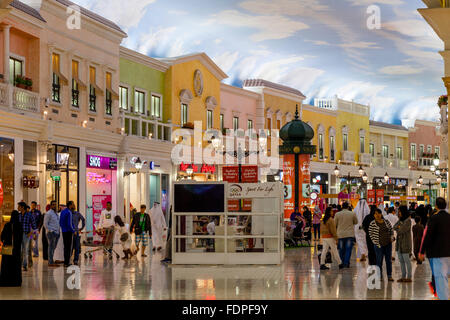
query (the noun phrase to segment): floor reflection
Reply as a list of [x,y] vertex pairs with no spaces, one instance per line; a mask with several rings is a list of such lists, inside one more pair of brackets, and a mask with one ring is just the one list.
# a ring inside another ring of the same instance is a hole
[[[339,270],[334,263],[329,270],[320,272],[315,247],[286,250],[284,264],[277,266],[262,266],[258,265],[242,266],[169,266],[159,263],[165,254],[148,252],[148,258],[136,257],[129,261],[108,259],[100,252],[96,252],[92,260],[81,260],[81,290],[70,290],[67,285],[70,274],[66,273],[64,268],[49,268],[39,260],[35,260],[34,267],[23,275],[23,286],[19,288],[0,288],[0,299],[70,299],[74,300],[143,299],[199,299],[203,300],[292,299],[354,299],[358,300],[371,299],[390,299],[419,300],[432,299],[427,284],[431,276],[428,262],[418,266],[413,261],[413,283],[403,283],[382,281],[379,289],[368,290],[366,263],[352,261],[352,268]],[[394,261],[393,266],[394,279],[400,278],[400,266]]]

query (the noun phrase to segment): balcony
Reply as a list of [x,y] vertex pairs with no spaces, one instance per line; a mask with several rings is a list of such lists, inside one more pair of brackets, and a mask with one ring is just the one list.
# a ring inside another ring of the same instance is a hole
[[12,85],[4,83],[0,83],[0,105],[16,110],[21,111],[36,113],[40,113],[39,97],[38,93],[33,92],[29,90],[19,88]]
[[341,151],[341,162],[348,163],[353,163],[355,160],[355,152],[351,151],[343,151],[345,150]]
[[408,160],[403,160],[391,158],[387,158],[380,156],[376,156],[378,157],[373,157],[371,158],[372,166],[378,168],[391,168],[404,169],[408,169],[409,165]]
[[370,154],[364,153],[360,153],[359,156],[359,163],[365,165],[370,165],[371,159],[371,158]]
[[139,115],[134,116],[131,114],[129,114],[124,117],[125,125],[125,134],[143,137],[144,138],[152,139],[162,141],[166,141],[171,142],[172,128],[172,124],[168,123],[163,123],[157,120],[146,120],[142,119]]

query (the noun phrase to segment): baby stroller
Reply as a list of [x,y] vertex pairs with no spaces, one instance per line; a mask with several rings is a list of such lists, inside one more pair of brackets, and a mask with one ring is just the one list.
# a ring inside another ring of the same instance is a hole
[[102,241],[100,246],[101,247],[86,251],[84,254],[85,259],[92,259],[92,253],[98,251],[103,250],[104,255],[108,254],[110,261],[113,257],[113,253],[115,254],[117,259],[120,259],[120,255],[113,249],[113,244],[115,231],[114,228],[106,228],[101,231],[95,230],[94,232],[101,236],[102,237]]
[[297,245],[297,243],[294,237],[294,227],[287,225],[284,230],[284,239],[285,247],[289,247],[291,246],[296,247]]

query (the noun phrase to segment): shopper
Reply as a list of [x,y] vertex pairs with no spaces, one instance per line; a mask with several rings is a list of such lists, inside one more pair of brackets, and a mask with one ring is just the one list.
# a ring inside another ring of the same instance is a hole
[[49,267],[55,267],[59,265],[54,262],[54,255],[57,244],[60,237],[60,225],[59,216],[56,212],[56,201],[52,200],[50,204],[50,209],[46,213],[44,217],[44,227],[46,231],[46,237],[48,241],[48,263]]
[[[160,262],[165,263],[170,263],[172,259],[172,206],[171,206],[169,211],[169,215],[168,234],[166,247],[165,254],[165,258]],[[209,239],[213,241],[213,248],[214,246],[214,239]],[[214,227],[214,231],[215,233],[215,229]],[[209,234],[209,229],[208,232]]]
[[410,254],[412,249],[411,228],[411,221],[409,212],[406,206],[400,206],[398,211],[399,217],[399,221],[395,224],[393,228],[396,232],[397,238],[395,242],[396,249],[400,264],[401,267],[402,277],[396,281],[401,282],[412,282],[412,268],[410,258]]
[[23,232],[20,214],[18,211],[14,210],[11,214],[10,222],[6,223],[1,234],[1,240],[2,246],[5,245],[12,246],[12,255],[2,255],[0,274],[0,287],[20,287],[22,283],[21,259],[22,251]]
[[355,231],[355,237],[357,245],[357,259],[358,257],[360,262],[365,261],[368,252],[366,240],[366,234],[364,230],[363,223],[365,217],[370,214],[370,209],[366,200],[367,199],[361,199],[358,203],[354,211],[356,215],[358,222],[354,227]]
[[388,220],[384,219],[381,210],[377,208],[374,215],[374,220],[370,223],[369,230],[369,235],[374,245],[376,256],[377,265],[380,270],[380,274],[382,275],[383,260],[385,260],[387,272],[388,281],[395,281],[392,277],[392,259],[391,261],[392,250],[393,232],[392,227]]
[[28,270],[29,261],[30,241],[32,235],[32,231],[36,228],[36,224],[31,212],[27,210],[28,206],[24,201],[18,203],[18,210],[21,214],[20,218],[22,223],[23,236],[22,245],[22,255],[21,255],[23,270],[26,271]]
[[415,224],[412,228],[413,234],[413,245],[414,255],[417,264],[422,264],[422,261],[418,258],[419,256],[420,245],[423,237],[424,231],[424,227],[421,222],[420,216],[416,216],[414,220],[415,220]]
[[73,212],[75,208],[73,201],[69,201],[66,208],[61,212],[60,217],[60,225],[62,233],[63,240],[64,246],[64,266],[66,267],[70,266],[70,260],[72,249],[73,243],[73,235],[75,231],[73,224]]
[[[389,207],[387,211],[387,215],[383,217],[386,219],[390,222],[391,226],[394,226],[399,220],[398,216],[399,208],[391,207]],[[396,251],[396,240],[394,240],[394,242],[392,244],[393,249],[392,256],[392,261],[395,261]],[[396,205],[400,203],[396,202]]]
[[151,229],[151,223],[149,215],[146,212],[146,205],[142,204],[140,208],[140,212],[134,215],[132,221],[130,228],[131,232],[135,234],[136,252],[133,254],[137,254],[139,250],[139,245],[142,241],[142,250],[141,257],[148,257],[145,253],[145,249],[148,245],[149,239],[149,233]]
[[112,208],[112,204],[109,200],[106,204],[106,209],[104,209],[101,213],[98,230],[103,233],[105,243],[109,245],[107,249],[111,257],[112,253],[114,236],[115,224],[114,219],[117,214],[116,213]]
[[124,256],[122,259],[126,260],[130,259],[133,255],[133,254],[130,249],[131,245],[131,236],[128,231],[125,225],[120,216],[116,215],[114,219],[115,223],[115,227],[118,231],[120,235],[120,239]]
[[329,269],[325,264],[327,254],[330,249],[331,251],[332,259],[336,261],[340,267],[341,264],[342,266],[342,262],[338,252],[336,244],[337,244],[338,240],[335,223],[332,217],[332,208],[328,207],[325,211],[324,217],[320,225],[321,230],[323,247],[321,255],[320,264],[320,270],[327,270]]
[[425,253],[430,262],[435,282],[437,295],[440,300],[448,300],[449,298],[448,275],[450,271],[450,215],[446,210],[447,203],[444,198],[438,197],[436,200],[436,205],[439,210],[437,214],[431,216],[428,222],[419,255],[419,259],[423,262]]
[[37,230],[33,230],[33,239],[32,243],[33,253],[33,257],[39,257],[39,244],[38,246],[39,240],[39,236],[42,226],[43,222],[43,218],[40,210],[37,209],[37,202],[32,200],[31,205],[31,213],[33,216],[35,220],[37,226]]
[[[76,212],[75,204],[74,207],[74,211],[72,216],[74,229],[75,231],[73,235],[73,252],[74,256],[73,259],[74,265],[78,265],[80,252],[81,250],[81,237],[80,235],[85,226],[85,219],[81,213],[77,211]],[[79,227],[80,221],[82,225],[80,229]]]
[[314,239],[315,241],[320,240],[321,236],[321,227],[322,211],[321,211],[319,206],[317,204],[314,209],[313,218],[313,222],[312,220],[314,232]]
[[46,229],[44,225],[45,216],[47,211],[50,210],[50,204],[48,204],[45,209],[45,210],[42,214],[42,227],[40,231],[42,242],[42,256],[44,261],[48,261],[48,241],[47,236]]
[[344,202],[342,206],[342,211],[337,213],[334,219],[336,224],[337,231],[337,235],[339,240],[339,245],[338,245],[340,257],[342,261],[340,268],[346,267],[349,268],[350,266],[350,260],[355,239],[354,227],[358,222],[358,220],[355,213],[347,209],[349,208],[349,202]]
[[165,243],[163,242],[167,239],[163,239],[163,235],[166,233],[167,229],[166,221],[159,202],[154,202],[153,208],[150,210],[150,214],[152,233],[152,246],[153,246],[152,250],[155,251],[155,250],[160,251]]

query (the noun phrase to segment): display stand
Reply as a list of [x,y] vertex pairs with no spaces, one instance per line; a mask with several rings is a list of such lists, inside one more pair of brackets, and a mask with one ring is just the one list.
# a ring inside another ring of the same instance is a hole
[[[223,191],[224,208],[222,212],[204,210],[200,212],[184,212],[187,210],[173,210],[172,217],[173,228],[172,247],[172,258],[173,264],[280,264],[284,257],[284,244],[283,217],[284,199],[283,188],[281,182],[257,183],[247,183],[243,184],[222,182],[202,182],[185,181],[173,183],[175,189],[177,184],[200,185],[224,185]],[[246,203],[251,203],[251,211],[228,211],[228,201],[242,201],[246,198]],[[221,221],[215,227],[215,233],[212,235],[203,231],[208,228],[206,223],[201,226],[196,225],[200,220],[214,221]],[[177,201],[175,192],[173,192],[173,204]]]

